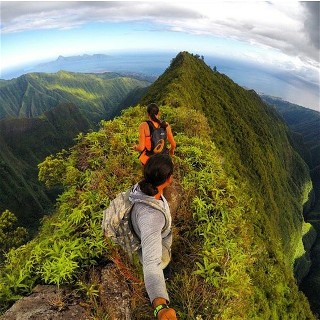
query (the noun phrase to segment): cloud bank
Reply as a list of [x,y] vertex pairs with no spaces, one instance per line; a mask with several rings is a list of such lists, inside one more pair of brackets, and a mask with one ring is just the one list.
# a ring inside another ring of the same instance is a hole
[[128,21],[132,22],[147,21],[154,23],[159,29],[163,28],[175,32],[182,32],[233,39],[250,43],[258,46],[274,48],[287,55],[295,56],[315,67],[319,67],[319,2],[296,2],[274,3],[257,1],[237,2],[182,2],[171,3],[167,2],[113,1],[85,1],[49,2],[43,1],[33,2],[1,1],[1,30],[2,34],[14,33],[37,29],[58,29],[75,28],[91,22],[121,22]]

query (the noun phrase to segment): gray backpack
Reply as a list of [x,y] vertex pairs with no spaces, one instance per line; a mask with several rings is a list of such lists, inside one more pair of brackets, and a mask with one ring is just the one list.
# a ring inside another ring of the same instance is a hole
[[[132,187],[127,190],[118,194],[110,203],[109,207],[103,210],[103,218],[101,226],[105,236],[110,238],[113,242],[121,246],[129,255],[131,257],[133,253],[141,248],[141,242],[139,238],[134,231],[131,221],[131,211],[133,207],[134,203],[130,201],[129,196],[134,187]],[[167,227],[168,222],[164,208],[161,207],[154,202],[148,201],[144,199],[137,199],[136,201],[143,203],[161,211],[164,215],[166,219],[165,227]]]

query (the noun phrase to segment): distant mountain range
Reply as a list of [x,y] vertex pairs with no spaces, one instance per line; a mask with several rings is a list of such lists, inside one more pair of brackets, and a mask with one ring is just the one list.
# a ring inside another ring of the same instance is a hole
[[[36,165],[47,155],[70,145],[78,132],[84,132],[95,127],[99,120],[112,118],[124,108],[138,102],[155,78],[150,76],[139,73],[107,72],[103,73],[81,73],[61,71],[55,73],[29,73],[12,80],[0,80],[0,137],[2,165],[2,178],[0,184],[0,210],[10,208],[18,214],[21,210],[20,200],[25,203],[24,196],[20,195],[17,200],[16,184],[25,185],[31,184],[37,186]],[[306,143],[307,148],[303,148],[300,142],[297,147],[312,169],[320,164],[320,146],[319,113],[315,111],[292,104],[281,99],[264,95],[260,95],[267,104],[273,105],[282,116],[292,130],[298,135],[292,141],[300,140]],[[104,55],[91,55],[78,56],[78,60],[74,57],[60,57],[54,62],[42,65],[44,70],[69,66],[69,67],[82,65],[91,69],[90,62],[99,61],[104,62],[110,58]],[[41,203],[50,203],[45,194],[37,188],[36,194],[26,186],[23,192],[34,200],[28,201],[30,205],[30,211],[37,212],[43,211],[43,206],[38,203],[37,197],[43,193]],[[25,179],[26,173],[32,174],[33,179]],[[154,99],[157,99],[158,92],[154,92]],[[39,210],[32,210],[35,203]],[[26,224],[30,225],[30,221],[25,220]],[[199,91],[198,98],[202,95]]]
[[[0,77],[7,80],[18,77],[24,74],[37,72],[52,73],[63,71],[86,73],[96,73],[113,72],[130,74],[136,78],[140,75],[149,77],[148,81],[153,81],[165,71],[172,58],[177,53],[168,51],[148,52],[141,52],[127,53],[122,52],[109,54],[88,54],[64,57],[60,56],[55,60],[13,69],[3,69]],[[211,68],[215,68],[220,72],[225,74],[238,84],[245,87],[274,96],[279,96],[288,101],[294,102],[301,105],[315,109],[319,106],[319,85],[303,81],[289,72],[279,70],[253,62],[227,58],[215,55],[205,55],[204,60]],[[267,85],[272,82],[272,86]]]
[[147,75],[153,80],[164,71],[172,58],[172,54],[164,53],[158,54],[160,53],[136,53],[134,54],[120,54],[110,55],[100,54],[72,56],[69,57],[59,56],[56,60],[38,64],[32,67],[27,67],[23,69],[14,70],[3,73],[2,77],[5,79],[11,79],[26,73],[36,72],[55,73],[62,70],[72,72],[89,73],[120,72],[130,73],[137,78],[140,74]]
[[90,121],[96,122],[104,118],[110,118],[116,115],[119,111],[119,106],[124,99],[126,99],[130,91],[146,87],[151,84],[150,80],[122,74],[114,73],[88,74],[60,71],[57,73],[29,73],[8,81],[1,81],[0,86],[0,119],[9,117],[18,118],[25,117],[29,118],[36,117],[56,106],[61,103],[73,103],[86,115]]

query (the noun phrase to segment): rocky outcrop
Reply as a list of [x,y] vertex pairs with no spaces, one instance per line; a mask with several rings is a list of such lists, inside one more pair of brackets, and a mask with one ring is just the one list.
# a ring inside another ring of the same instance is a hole
[[[0,320],[86,320],[93,319],[92,311],[95,306],[91,303],[82,299],[75,291],[67,288],[59,288],[53,285],[37,285],[30,295],[19,300],[8,310],[0,318]],[[98,280],[99,286],[98,290],[99,298],[99,310],[111,320],[131,320],[131,310],[130,301],[131,293],[126,278],[122,276],[117,265],[111,263],[100,270],[96,270],[94,275]]]
[[131,304],[130,300],[131,296],[131,292],[127,282],[125,278],[120,273],[116,266],[110,266],[102,270],[100,278],[101,278],[101,284],[99,288],[99,296],[101,303],[106,311],[106,312],[111,320],[131,320]]
[[89,319],[87,310],[79,304],[79,300],[72,291],[65,289],[59,289],[55,286],[51,285],[38,285],[29,296],[23,298],[16,302],[5,314],[0,317],[1,320],[63,320],[67,319],[72,320],[82,320]]

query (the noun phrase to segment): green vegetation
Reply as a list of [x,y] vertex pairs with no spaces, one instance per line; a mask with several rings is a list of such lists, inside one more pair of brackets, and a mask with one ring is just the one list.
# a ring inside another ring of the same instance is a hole
[[0,86],[0,119],[9,117],[18,118],[26,118],[36,117],[62,103],[71,103],[77,106],[86,116],[88,120],[95,124],[102,119],[109,119],[120,113],[121,107],[121,103],[132,90],[150,85],[150,82],[137,79],[133,77],[113,73],[99,74],[84,74],[61,71],[53,74],[41,73],[32,73],[21,76],[16,79],[7,81]]
[[290,103],[274,97],[263,95],[262,98],[265,102],[274,107],[281,115],[289,127],[295,134],[292,140],[297,139],[301,140],[306,146],[307,150],[301,150],[301,155],[305,158],[311,169],[320,166],[320,113],[314,110],[308,109],[295,104]]
[[46,156],[68,147],[74,143],[74,138],[79,132],[88,131],[91,127],[87,120],[74,105],[61,105],[56,108],[45,113],[40,118],[9,119],[0,121],[0,146],[1,150],[0,159],[0,210],[10,209],[17,216],[19,226],[27,227],[32,233],[36,229],[42,216],[46,210],[51,207],[58,190],[46,190],[38,180],[38,171],[37,164],[45,159]]
[[[225,76],[213,71],[200,59],[184,52],[178,55],[167,70],[151,87],[140,105],[128,109],[119,117],[111,121],[102,121],[100,131],[79,135],[75,147],[48,157],[39,166],[39,179],[49,187],[59,184],[64,190],[58,199],[55,214],[43,220],[39,234],[31,242],[8,253],[0,275],[0,299],[5,307],[19,296],[29,292],[36,283],[52,283],[59,286],[67,284],[76,288],[87,288],[87,297],[92,289],[97,303],[96,286],[84,283],[85,275],[92,266],[102,266],[113,261],[114,246],[103,241],[101,229],[102,209],[119,192],[141,179],[141,166],[131,146],[137,141],[137,128],[145,116],[145,104],[151,101],[159,103],[162,117],[171,124],[177,143],[177,150],[173,159],[175,166],[175,187],[181,189],[181,199],[174,219],[173,276],[168,283],[171,302],[181,319],[191,320],[198,319],[315,319],[304,295],[299,291],[293,272],[295,258],[303,255],[302,237],[307,235],[310,228],[303,223],[302,210],[311,186],[308,168],[288,142],[286,125],[260,99],[256,94],[242,89]],[[132,286],[133,318],[138,320],[150,319],[152,311],[147,300],[134,292],[143,290],[143,284],[136,283]],[[141,271],[135,263],[129,267],[136,277],[141,278]],[[92,314],[99,314],[99,303],[92,304]]]
[[[251,220],[252,216],[258,216],[254,199],[249,199],[244,187],[227,175],[223,167],[225,159],[211,141],[207,139],[208,123],[201,112],[182,107],[175,109],[161,107],[162,114],[172,125],[179,146],[175,158],[175,178],[182,187],[182,198],[175,223],[175,238],[173,267],[175,271],[173,279],[169,283],[170,295],[181,319],[223,319],[266,318],[281,319],[299,314],[306,319],[312,317],[306,300],[296,287],[292,273],[275,255],[264,239],[255,240],[255,228]],[[37,283],[72,284],[76,287],[81,277],[92,265],[106,263],[111,254],[111,248],[103,242],[101,231],[101,205],[107,205],[116,194],[141,178],[141,167],[131,147],[137,139],[137,128],[145,113],[145,107],[129,108],[120,118],[110,121],[103,121],[100,131],[78,136],[78,142],[68,153],[63,152],[54,157],[49,157],[40,165],[39,178],[49,187],[61,183],[65,190],[59,197],[56,213],[50,218],[45,219],[39,235],[25,246],[10,251],[1,274],[1,301],[9,301],[19,294],[27,293]],[[136,304],[137,319],[149,319],[151,310],[144,299]],[[189,126],[190,119],[195,119]]]
[[0,216],[0,258],[3,259],[5,253],[6,253],[12,248],[18,247],[24,243],[27,239],[28,233],[26,229],[21,227],[16,226],[17,219],[15,215],[11,212],[9,210],[5,210]]
[[[316,111],[299,106],[282,100],[277,98],[263,95],[262,99],[277,110],[281,115],[288,126],[292,131],[290,135],[290,140],[292,144],[309,166],[311,176],[314,188],[314,202],[309,201],[309,205],[304,211],[305,219],[314,227],[314,231],[308,231],[307,235],[304,239],[304,244],[310,248],[313,245],[311,252],[301,254],[301,258],[296,262],[296,266],[302,264],[305,268],[301,268],[296,279],[299,279],[300,287],[307,296],[311,304],[312,310],[318,314],[320,313],[320,293],[319,268],[320,264],[319,257],[319,247],[320,239],[318,235],[317,239],[315,235],[320,233],[320,141],[320,113]],[[316,238],[316,243],[313,242]]]
[[286,126],[275,112],[262,102],[258,95],[251,91],[247,91],[236,84],[224,75],[217,72],[213,72],[203,61],[183,51],[172,62],[170,68],[151,86],[146,95],[142,100],[143,105],[153,101],[160,104],[168,104],[174,107],[182,105],[201,111],[207,118],[211,129],[208,134],[209,138],[214,142],[225,159],[224,166],[229,176],[233,177],[247,188],[245,191],[253,197],[260,215],[258,219],[254,216],[252,222],[257,228],[256,232],[264,234],[269,239],[274,239],[275,243],[270,243],[273,249],[280,244],[279,252],[286,252],[286,263],[292,266],[295,256],[295,246],[301,237],[302,219],[302,208],[312,187],[308,168],[291,146],[287,136],[288,131]]
[[98,122],[102,119],[108,119],[118,114],[121,109],[137,99],[131,96],[148,85],[148,81],[114,73],[96,74],[83,74],[66,72],[62,71],[54,74],[37,73],[27,74],[9,81],[2,81],[0,89],[0,206],[0,212],[7,209],[15,213],[21,226],[27,227],[32,233],[36,230],[42,216],[52,205],[59,190],[45,190],[39,182],[37,177],[38,173],[37,164],[45,159],[49,155],[74,144],[74,139],[79,132],[86,132],[97,127]]

